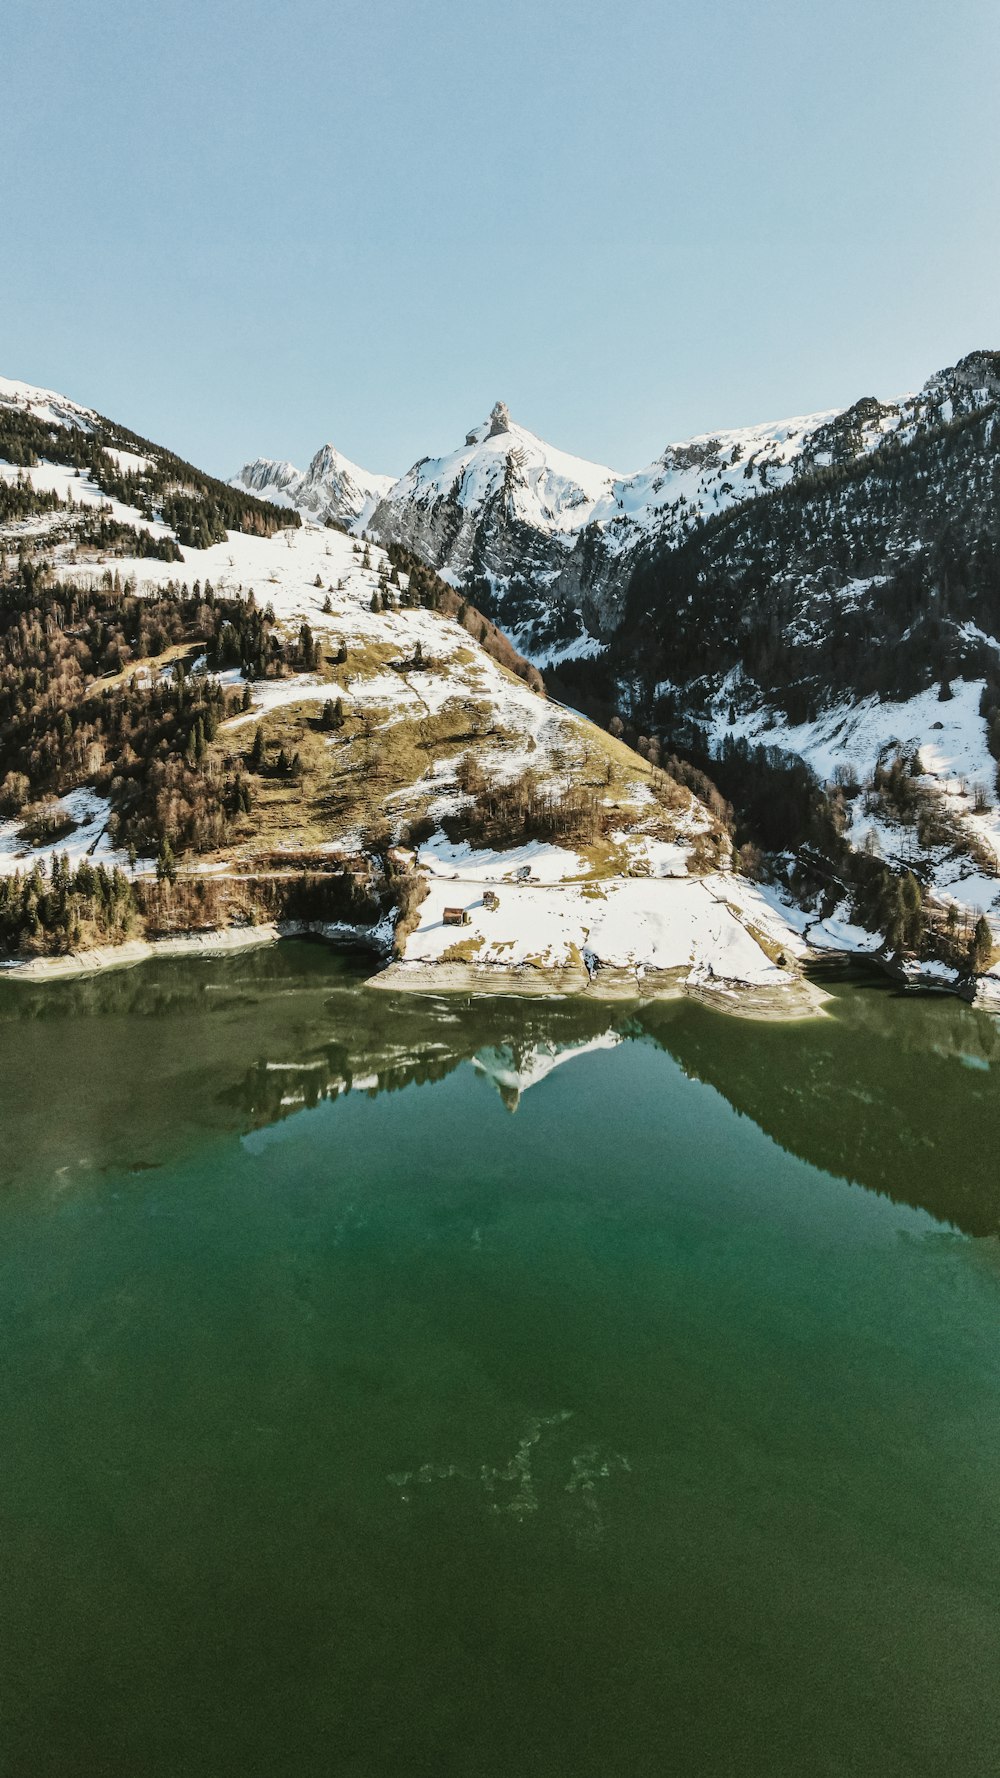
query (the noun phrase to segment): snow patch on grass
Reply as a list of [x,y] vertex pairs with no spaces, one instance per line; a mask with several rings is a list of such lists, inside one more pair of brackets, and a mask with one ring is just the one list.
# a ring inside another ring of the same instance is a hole
[[61,838],[37,847],[28,845],[19,837],[23,816],[0,823],[0,875],[30,872],[37,863],[49,874],[53,857],[66,855],[73,870],[86,858],[94,865],[127,868],[127,856],[112,847],[105,833],[111,810],[110,801],[85,787],[59,797],[58,802],[76,824],[73,831]]

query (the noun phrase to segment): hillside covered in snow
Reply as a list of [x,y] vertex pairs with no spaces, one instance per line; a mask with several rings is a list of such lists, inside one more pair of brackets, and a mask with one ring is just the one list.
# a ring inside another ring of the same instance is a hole
[[715,813],[686,785],[546,694],[539,675],[483,613],[415,558],[218,482],[89,410],[21,384],[0,387],[0,949],[13,959],[134,944],[155,936],[309,925],[396,955],[398,969],[436,965],[497,971],[545,990],[560,971],[566,991],[586,990],[602,972],[637,987],[649,970],[705,990],[731,976],[771,992],[796,985],[720,892],[731,849]]

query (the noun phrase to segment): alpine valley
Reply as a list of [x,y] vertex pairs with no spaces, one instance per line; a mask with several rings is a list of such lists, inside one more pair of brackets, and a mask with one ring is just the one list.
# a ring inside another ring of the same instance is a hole
[[377,986],[637,997],[686,991],[732,1009],[797,1016],[817,1009],[816,965],[861,953],[905,983],[939,986],[987,1001],[1000,995],[993,959],[1000,933],[1000,353],[979,351],[932,377],[917,394],[672,443],[650,467],[625,475],[556,450],[516,423],[502,402],[448,455],[422,459],[398,479],[362,470],[327,443],[305,469],[259,457],[223,483],[101,414],[47,390],[0,379],[0,949],[13,976],[74,972],[168,948],[231,947],[304,930],[371,951]]

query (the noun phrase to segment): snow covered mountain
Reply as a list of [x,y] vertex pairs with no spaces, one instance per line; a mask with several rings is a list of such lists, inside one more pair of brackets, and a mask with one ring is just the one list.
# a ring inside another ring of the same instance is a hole
[[280,505],[286,505],[322,523],[329,521],[348,527],[365,528],[377,501],[392,487],[393,478],[363,470],[340,453],[331,443],[326,443],[314,456],[304,473],[290,463],[259,458],[244,466],[233,480],[232,485],[262,496]]
[[397,481],[365,474],[325,446],[304,476],[292,466],[260,460],[241,469],[235,484],[293,505],[304,514],[349,523],[384,543],[403,544],[497,618],[539,666],[596,653],[621,623],[630,576],[641,552],[679,549],[703,523],[802,480],[900,445],[992,402],[1000,388],[993,354],[977,353],[931,378],[917,394],[886,402],[869,396],[846,408],[701,435],[666,447],[652,465],[624,474],[556,449],[513,420],[503,402],[449,454],[422,459]]
[[726,681],[726,702],[778,702],[794,723],[842,696],[906,696],[945,676],[995,663],[1000,629],[996,558],[1000,547],[1000,353],[977,352],[930,379],[920,394],[892,404],[867,400],[804,432],[794,458],[779,472],[757,461],[756,497],[730,501],[674,532],[657,531],[632,569],[625,613],[613,643],[620,673],[627,655],[689,698]]

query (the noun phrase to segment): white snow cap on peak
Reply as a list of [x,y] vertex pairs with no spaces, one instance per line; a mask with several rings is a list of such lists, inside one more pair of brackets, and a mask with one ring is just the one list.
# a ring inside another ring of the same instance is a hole
[[343,455],[333,444],[328,442],[317,451],[304,474],[291,464],[259,459],[244,466],[233,480],[233,484],[264,495],[280,504],[288,504],[321,522],[329,518],[348,524],[366,522],[379,498],[393,485],[394,477],[365,471]]

